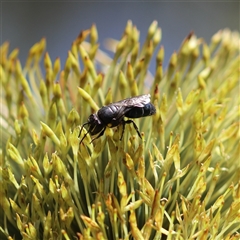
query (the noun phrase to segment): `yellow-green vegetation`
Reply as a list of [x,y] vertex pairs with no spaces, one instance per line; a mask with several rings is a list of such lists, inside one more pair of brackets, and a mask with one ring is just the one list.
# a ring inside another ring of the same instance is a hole
[[[28,58],[24,67],[18,59],[18,48],[8,53],[9,43],[4,43],[1,47],[1,202],[0,239],[175,239],[240,239],[240,182],[239,79],[239,33],[226,29],[220,31],[213,36],[209,45],[191,33],[182,43],[178,51],[173,53],[165,71],[162,66],[164,59],[164,47],[159,45],[162,34],[155,21],[150,25],[144,45],[140,46],[138,30],[129,20],[120,41],[108,40],[107,45],[113,52],[113,59],[99,49],[97,29],[95,25],[80,34],[72,45],[65,63],[61,63],[59,58],[53,61],[46,51],[46,40],[42,39],[30,49]],[[107,129],[104,135],[92,143],[89,135],[79,144],[86,128],[78,139],[81,125],[87,121],[88,116],[104,105],[129,97],[147,93],[151,93],[151,100],[157,111],[154,116],[135,120],[142,135],[142,140],[138,137],[134,128],[127,125],[123,139],[119,140],[122,127]],[[156,52],[156,71],[152,76],[148,69],[154,52]]]

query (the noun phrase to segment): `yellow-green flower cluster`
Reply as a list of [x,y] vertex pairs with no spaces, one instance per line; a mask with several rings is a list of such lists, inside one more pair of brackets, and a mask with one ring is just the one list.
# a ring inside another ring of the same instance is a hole
[[[164,47],[159,45],[162,33],[156,21],[150,25],[144,45],[140,47],[138,30],[129,20],[120,41],[108,39],[107,46],[114,53],[113,59],[99,49],[97,28],[94,24],[90,29],[81,32],[72,45],[65,63],[61,64],[59,57],[54,62],[46,51],[46,40],[42,39],[30,49],[28,58],[24,68],[18,59],[18,48],[9,53],[9,43],[4,43],[1,47],[0,77],[1,81],[1,164],[0,239],[6,239],[191,239],[240,239],[240,189],[239,72],[240,61],[239,54],[239,33],[225,29],[220,31],[213,36],[209,45],[192,33],[183,41],[178,51],[172,54],[167,69],[163,70],[164,54]],[[131,126],[127,126],[122,141],[119,140],[122,126],[106,130],[105,135],[92,143],[89,134],[80,145],[85,129],[79,137],[80,128],[90,114],[97,111],[101,106],[135,95],[151,93],[151,100],[156,108],[156,115],[135,120],[142,134],[142,141]],[[156,52],[156,70],[153,76],[148,70],[150,62]],[[43,62],[44,69],[40,69]]]

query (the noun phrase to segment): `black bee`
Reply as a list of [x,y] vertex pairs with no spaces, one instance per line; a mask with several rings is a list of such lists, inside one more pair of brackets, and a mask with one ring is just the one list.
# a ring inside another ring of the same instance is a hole
[[83,137],[80,143],[81,143],[88,133],[90,133],[90,135],[94,135],[99,134],[91,141],[93,141],[103,135],[106,127],[112,128],[117,126],[121,124],[123,125],[123,129],[122,134],[120,140],[122,139],[124,132],[126,124],[132,123],[134,127],[140,138],[141,136],[139,131],[134,121],[130,120],[124,120],[124,117],[131,118],[138,118],[152,115],[156,113],[156,110],[154,106],[150,101],[150,94],[142,95],[125,99],[108,105],[101,108],[95,113],[90,115],[87,122],[83,124],[79,135],[80,137],[82,129],[85,125],[89,125],[89,128],[87,132]]

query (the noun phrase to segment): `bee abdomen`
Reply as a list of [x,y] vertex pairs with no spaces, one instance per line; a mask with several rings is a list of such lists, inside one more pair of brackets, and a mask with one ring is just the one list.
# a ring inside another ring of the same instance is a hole
[[156,110],[153,104],[149,103],[145,105],[143,106],[145,107],[135,107],[131,109],[131,110],[126,113],[125,114],[126,117],[131,118],[138,118],[146,116],[148,116],[152,115],[156,113]]

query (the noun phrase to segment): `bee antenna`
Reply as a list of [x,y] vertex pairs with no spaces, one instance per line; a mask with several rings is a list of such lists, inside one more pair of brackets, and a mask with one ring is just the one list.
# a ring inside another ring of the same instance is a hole
[[[78,138],[81,136],[81,133],[83,129],[83,127],[89,124],[89,122],[87,122],[83,124],[81,128],[79,133]],[[85,134],[80,142],[80,144],[81,144],[86,135],[90,132],[88,130],[86,134]]]

